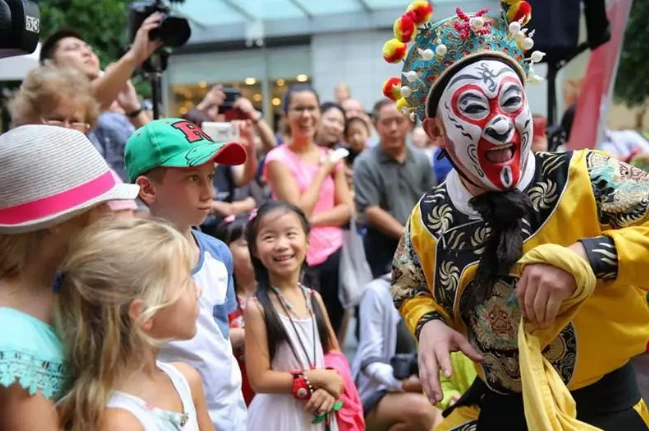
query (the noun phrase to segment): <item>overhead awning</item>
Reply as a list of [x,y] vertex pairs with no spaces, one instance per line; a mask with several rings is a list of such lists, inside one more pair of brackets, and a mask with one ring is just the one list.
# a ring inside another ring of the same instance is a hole
[[[391,27],[395,19],[406,10],[411,0],[186,0],[181,4],[177,4],[172,7],[189,19],[192,26],[192,37],[189,43],[194,44],[241,40],[256,41],[271,37],[287,37],[332,32],[338,32]],[[499,0],[434,0],[433,4],[435,9],[434,17],[447,17],[455,13],[455,9],[458,5],[467,11],[476,11],[484,7],[499,8]]]

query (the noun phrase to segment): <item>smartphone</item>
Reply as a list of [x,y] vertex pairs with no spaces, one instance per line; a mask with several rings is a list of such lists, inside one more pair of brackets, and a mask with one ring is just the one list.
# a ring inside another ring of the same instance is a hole
[[224,142],[228,143],[233,142],[239,142],[239,129],[235,124],[227,122],[204,122],[201,127],[205,133],[209,136],[216,142]]
[[350,154],[348,150],[342,147],[337,149],[329,154],[329,159],[334,163],[336,163],[345,158]]
[[232,110],[235,101],[240,97],[241,97],[241,93],[240,89],[234,88],[223,88],[222,90],[225,94],[225,99],[223,103],[219,108],[219,113],[224,114],[228,111]]

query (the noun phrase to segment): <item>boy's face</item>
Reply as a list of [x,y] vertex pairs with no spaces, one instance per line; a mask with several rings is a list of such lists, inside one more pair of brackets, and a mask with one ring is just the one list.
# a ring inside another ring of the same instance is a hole
[[149,186],[141,193],[141,197],[149,207],[153,216],[158,216],[170,221],[180,229],[188,228],[202,224],[211,210],[211,204],[215,195],[212,181],[214,176],[215,164],[211,161],[203,165],[191,169],[171,168],[165,168],[165,175],[159,183],[144,177],[139,177],[138,182],[143,181],[148,182]]

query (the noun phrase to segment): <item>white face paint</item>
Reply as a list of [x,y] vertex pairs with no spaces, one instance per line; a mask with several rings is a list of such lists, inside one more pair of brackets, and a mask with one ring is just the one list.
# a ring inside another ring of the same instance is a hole
[[532,118],[520,78],[512,68],[498,60],[483,60],[471,64],[459,70],[450,80],[439,100],[437,115],[441,116],[446,132],[447,151],[459,170],[478,185],[489,190],[506,190],[515,187],[521,179],[530,151],[532,132]]

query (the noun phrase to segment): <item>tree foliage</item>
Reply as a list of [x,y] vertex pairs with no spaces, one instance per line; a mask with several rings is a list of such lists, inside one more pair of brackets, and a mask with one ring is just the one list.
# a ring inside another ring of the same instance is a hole
[[[58,29],[65,28],[77,31],[84,37],[85,42],[92,46],[100,61],[101,67],[104,68],[121,57],[125,53],[129,43],[127,32],[129,0],[38,0],[41,18],[41,42]],[[145,97],[149,97],[150,89],[146,81],[139,79],[133,79],[139,94]]]
[[128,1],[124,0],[39,0],[38,4],[40,9],[41,19],[41,40],[44,40],[55,31],[62,28],[72,29],[80,33],[88,44],[92,46],[99,57],[102,67],[106,67],[110,63],[121,57],[128,42],[126,33],[128,17]]
[[649,0],[634,0],[632,7],[628,25],[626,30],[615,87],[615,96],[630,106],[636,106],[645,104],[649,95],[649,80],[646,73],[646,69],[649,64],[649,48],[647,44],[649,40]]

